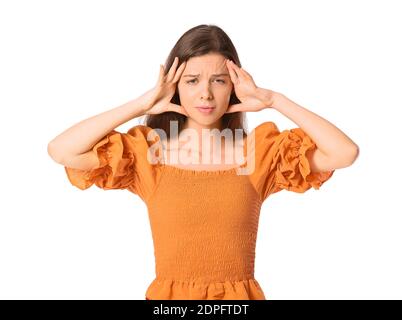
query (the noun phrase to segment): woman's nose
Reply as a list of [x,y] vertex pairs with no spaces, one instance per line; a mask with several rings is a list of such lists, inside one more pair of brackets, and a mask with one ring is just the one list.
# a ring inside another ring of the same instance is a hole
[[212,93],[211,91],[210,84],[203,84],[201,90],[201,95],[203,99],[208,99],[212,97]]

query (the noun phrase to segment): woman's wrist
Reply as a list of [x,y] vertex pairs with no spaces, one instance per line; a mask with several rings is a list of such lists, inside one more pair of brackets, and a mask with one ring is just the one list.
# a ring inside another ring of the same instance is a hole
[[262,88],[257,88],[257,91],[256,96],[265,104],[266,108],[272,108],[274,107],[276,102],[281,99],[282,96],[283,95],[278,92]]

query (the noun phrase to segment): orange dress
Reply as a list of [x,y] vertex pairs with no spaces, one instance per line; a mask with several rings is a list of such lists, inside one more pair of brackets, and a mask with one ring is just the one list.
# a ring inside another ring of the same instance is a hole
[[[125,189],[137,195],[146,203],[151,227],[155,258],[155,277],[146,290],[145,298],[152,300],[166,299],[175,300],[223,300],[230,299],[253,300],[266,300],[264,293],[254,276],[255,250],[260,210],[263,202],[269,195],[281,190],[285,190],[302,193],[311,188],[319,189],[322,184],[331,177],[334,171],[315,173],[311,172],[306,155],[307,150],[316,148],[315,143],[300,127],[280,132],[274,122],[264,122],[255,128],[249,135],[255,137],[255,142],[250,148],[246,142],[243,150],[247,160],[240,167],[244,168],[253,158],[254,168],[247,174],[238,174],[238,168],[211,171],[205,170],[192,170],[175,167],[149,157],[147,151],[154,147],[161,138],[156,134],[152,140],[147,136],[150,131],[155,132],[152,128],[142,125],[135,126],[126,133],[112,131],[94,145],[93,150],[97,153],[100,163],[98,167],[91,170],[81,170],[65,167],[70,183],[82,190],[94,185],[105,190],[116,189]],[[157,151],[153,153],[158,157],[162,154]]]

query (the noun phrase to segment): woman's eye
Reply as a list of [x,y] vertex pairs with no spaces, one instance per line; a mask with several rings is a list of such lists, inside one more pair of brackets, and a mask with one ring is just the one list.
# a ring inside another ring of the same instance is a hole
[[[197,80],[197,79],[193,79],[186,82],[187,83],[194,83],[195,80]],[[224,84],[225,82],[225,81],[221,79],[217,79],[218,83],[219,81]]]

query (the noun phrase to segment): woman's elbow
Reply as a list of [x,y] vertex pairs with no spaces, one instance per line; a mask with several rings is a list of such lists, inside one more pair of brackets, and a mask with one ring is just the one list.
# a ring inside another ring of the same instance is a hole
[[60,148],[55,145],[53,141],[52,141],[48,143],[47,148],[47,152],[48,154],[55,162],[60,163],[63,161],[63,156],[61,151]]

